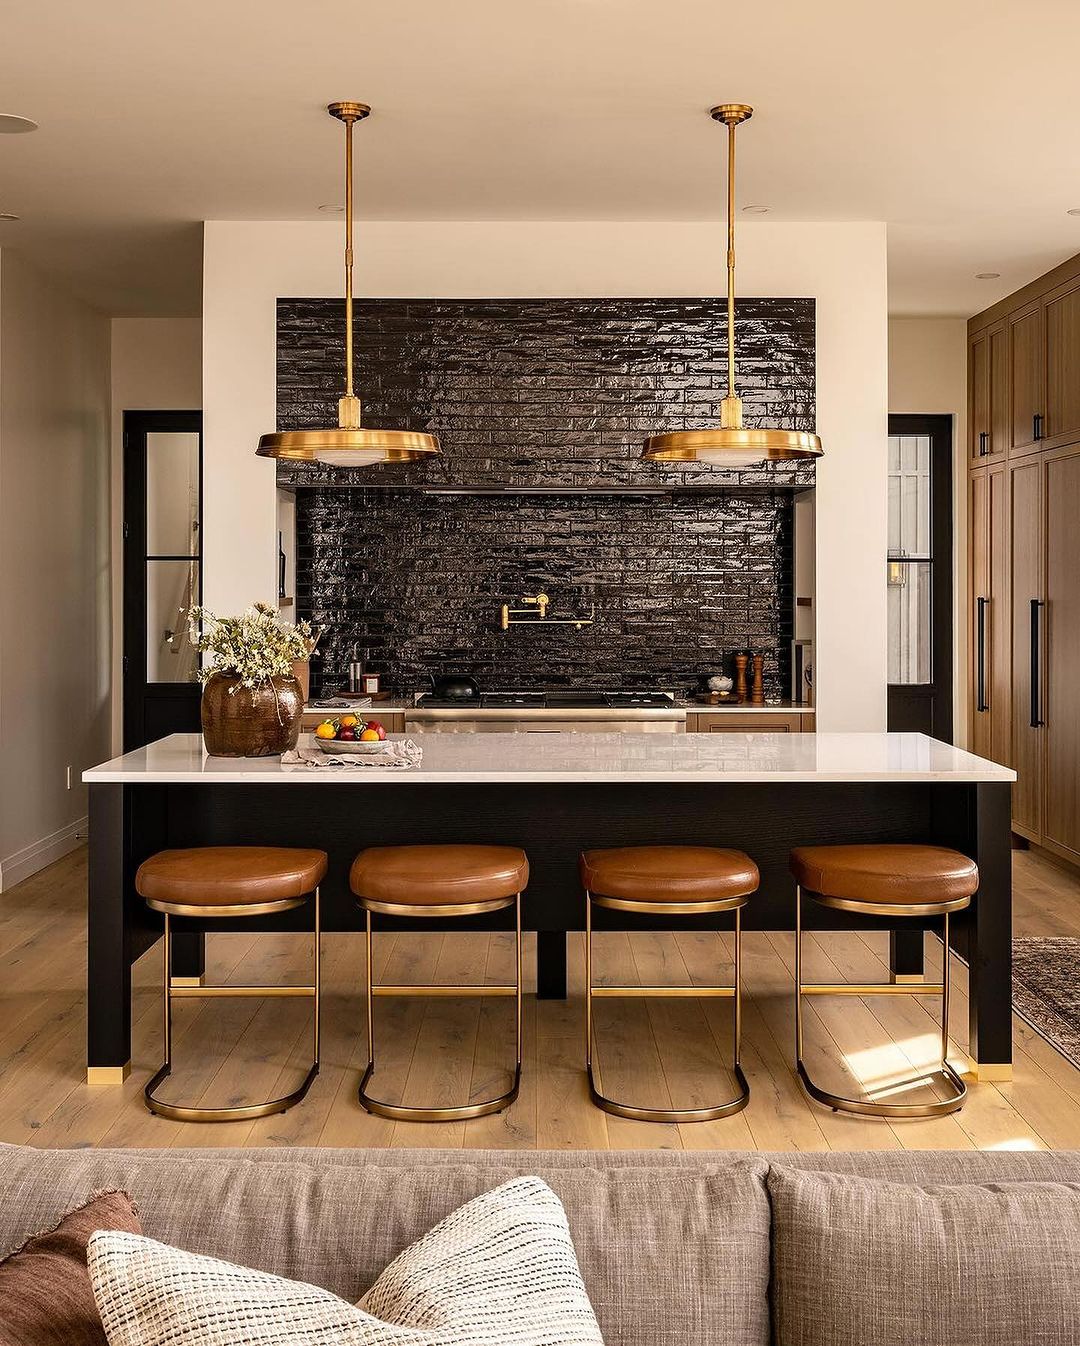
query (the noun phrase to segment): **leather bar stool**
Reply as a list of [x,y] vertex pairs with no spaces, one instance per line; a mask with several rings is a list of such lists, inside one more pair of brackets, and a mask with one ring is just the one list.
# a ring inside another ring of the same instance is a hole
[[[579,872],[586,896],[586,1061],[591,1101],[612,1115],[639,1120],[666,1122],[712,1121],[742,1111],[749,1101],[749,1086],[740,1064],[741,1030],[741,910],[760,883],[757,865],[742,851],[705,847],[660,845],[586,851],[580,857]],[[670,997],[690,994],[695,997],[720,996],[733,998],[733,1069],[740,1091],[734,1098],[714,1106],[688,1109],[657,1109],[627,1104],[605,1097],[593,1058],[593,1000],[597,997]],[[615,986],[594,987],[592,975],[593,906],[660,917],[733,912],[735,945],[733,986],[692,988]]]
[[[796,1063],[800,1079],[809,1096],[835,1110],[895,1119],[936,1117],[961,1110],[967,1091],[964,1082],[947,1060],[950,987],[950,915],[967,907],[979,884],[978,866],[965,855],[945,847],[908,844],[865,844],[801,847],[791,851],[790,868],[797,882],[795,975]],[[890,993],[942,996],[940,1080],[947,1096],[927,1103],[889,1103],[843,1097],[821,1088],[810,1079],[803,1061],[803,996],[824,994],[863,995]],[[900,984],[804,984],[802,980],[802,903],[804,892],[821,906],[870,916],[916,919],[939,915],[943,917],[943,974],[941,983],[933,984],[924,979]]]
[[[322,850],[253,846],[224,846],[160,851],[143,862],[136,873],[136,888],[149,907],[164,914],[164,973],[163,986],[165,1061],[143,1090],[149,1111],[171,1120],[197,1122],[247,1120],[283,1112],[303,1099],[319,1071],[320,997],[320,909],[319,886],[327,870],[327,856]],[[172,1001],[181,998],[304,996],[314,1000],[313,1063],[297,1090],[266,1102],[211,1108],[169,1103],[155,1097],[155,1090],[172,1072]],[[284,912],[302,905],[314,896],[313,982],[309,985],[254,985],[192,986],[178,984],[171,974],[171,921],[174,916],[208,919],[244,918]]]
[[[350,885],[366,915],[366,978],[368,1062],[358,1089],[359,1102],[368,1112],[391,1119],[430,1122],[468,1119],[499,1112],[514,1102],[519,1092],[522,1063],[522,952],[521,895],[528,882],[529,866],[525,851],[513,846],[444,844],[368,848],[355,857],[350,874]],[[421,1107],[387,1102],[372,1096],[367,1089],[375,1070],[374,999],[387,996],[449,996],[514,996],[516,1000],[516,1053],[513,1086],[502,1095],[466,1105]],[[511,907],[515,908],[515,984],[468,986],[375,984],[373,972],[372,914],[423,919],[462,917],[496,912]]]

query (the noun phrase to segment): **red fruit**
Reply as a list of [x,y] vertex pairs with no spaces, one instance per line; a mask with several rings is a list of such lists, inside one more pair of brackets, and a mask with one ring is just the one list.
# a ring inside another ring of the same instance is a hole
[[355,741],[357,736],[354,728],[350,726],[343,726],[339,729],[336,737],[340,741]]
[[385,740],[386,736],[386,731],[382,723],[376,720],[369,720],[365,726],[366,729],[375,731],[378,735],[380,740]]

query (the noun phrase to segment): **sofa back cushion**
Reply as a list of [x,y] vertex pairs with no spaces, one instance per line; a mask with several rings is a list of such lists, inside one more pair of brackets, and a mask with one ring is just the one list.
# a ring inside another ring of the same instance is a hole
[[773,1166],[767,1180],[773,1214],[773,1307],[776,1338],[787,1346],[934,1346],[945,1342],[979,1346],[1038,1342],[1042,1346],[1077,1346],[1080,1297],[1080,1182],[989,1182],[958,1185],[903,1184]]
[[330,1155],[307,1158],[302,1151],[246,1158],[243,1153],[116,1151],[56,1152],[2,1149],[0,1153],[0,1244],[20,1238],[15,1229],[39,1228],[95,1189],[115,1185],[133,1193],[147,1237],[201,1254],[321,1286],[352,1302],[359,1300],[394,1257],[464,1203],[523,1173],[541,1176],[563,1202],[583,1277],[607,1346],[768,1346],[769,1206],[764,1187],[765,1164],[755,1159],[715,1157],[691,1167],[611,1165],[590,1154],[574,1154],[548,1165],[527,1155],[428,1160],[389,1164],[358,1152],[337,1164]]

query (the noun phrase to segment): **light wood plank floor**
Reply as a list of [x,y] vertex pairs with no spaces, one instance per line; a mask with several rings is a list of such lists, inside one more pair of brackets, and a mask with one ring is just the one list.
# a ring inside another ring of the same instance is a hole
[[[83,1085],[86,855],[81,850],[0,896],[0,1140],[44,1146],[212,1146],[295,1145],[559,1148],[881,1149],[888,1148],[1080,1148],[1080,1074],[1019,1019],[1015,1020],[1016,1063],[1012,1082],[973,1084],[965,1110],[952,1117],[902,1124],[835,1114],[806,1102],[792,1071],[791,934],[746,935],[744,1064],[753,1092],[748,1110],[724,1121],[683,1126],[648,1124],[607,1117],[589,1104],[583,1073],[583,950],[580,938],[571,942],[571,997],[566,1003],[526,1000],[524,1077],[519,1102],[502,1115],[444,1126],[394,1123],[366,1115],[354,1099],[363,1057],[362,937],[333,935],[324,942],[324,1042],[322,1071],[304,1104],[283,1115],[249,1123],[183,1126],[148,1115],[141,1101],[142,1084],[160,1061],[160,954],[152,949],[135,968],[133,1072],[124,1087],[91,1089]],[[695,1106],[729,1091],[730,1001],[598,1001],[598,1055],[607,1092],[647,1105]],[[388,1000],[378,1003],[379,1091],[412,1102],[450,1102],[500,1091],[512,1048],[512,1001]],[[309,1007],[299,1000],[180,1002],[170,1096],[218,1105],[282,1092],[300,1078],[309,1051]],[[934,1060],[936,1003],[904,997],[819,999],[808,1006],[808,1064],[816,1079],[844,1089],[883,1091]],[[730,937],[711,934],[606,934],[596,936],[597,980],[704,984],[729,977]],[[509,980],[512,951],[510,936],[409,934],[376,936],[377,976],[397,982]],[[1080,882],[1037,854],[1015,852],[1017,933],[1080,935]],[[210,937],[208,973],[212,980],[265,981],[306,978],[311,942],[300,937],[234,934]],[[867,981],[887,976],[885,937],[838,934],[808,940],[808,978]],[[966,1045],[964,971],[959,966],[952,1029],[957,1051]],[[940,943],[928,938],[928,964],[940,967]]]

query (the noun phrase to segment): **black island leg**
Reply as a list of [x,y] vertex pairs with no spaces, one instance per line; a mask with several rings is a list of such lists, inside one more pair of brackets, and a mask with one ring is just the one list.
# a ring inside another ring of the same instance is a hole
[[174,929],[171,936],[172,954],[172,976],[182,984],[194,984],[202,981],[205,971],[205,934],[200,931],[183,931]]
[[1011,987],[1012,951],[1011,790],[1009,783],[993,782],[976,785],[976,860],[979,870],[979,890],[971,909],[968,948],[969,972],[969,1055],[980,1079],[1010,1079],[1012,1066],[1012,1000]]
[[89,787],[89,856],[87,1006],[87,1081],[91,1084],[113,1084],[121,1082],[130,1068],[131,1044],[131,932],[127,918],[125,896],[126,818],[125,787],[119,784],[100,784]]
[[921,979],[924,972],[924,933],[922,929],[903,928],[890,931],[889,959],[891,979],[895,982]]
[[539,999],[565,999],[567,995],[567,971],[566,932],[561,930],[540,930],[537,934],[537,993]]

